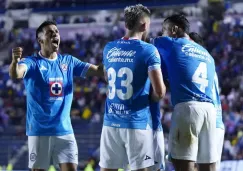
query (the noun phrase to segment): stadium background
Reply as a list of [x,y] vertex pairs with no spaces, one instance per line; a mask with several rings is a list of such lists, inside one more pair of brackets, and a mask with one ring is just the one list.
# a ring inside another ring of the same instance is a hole
[[[191,24],[191,31],[195,31],[199,33],[203,36],[206,47],[215,59],[217,71],[219,79],[223,112],[223,118],[226,128],[224,147],[222,157],[223,161],[221,171],[243,171],[243,165],[243,45],[243,0],[237,0],[153,0],[34,0],[0,0],[0,166],[0,170],[27,170],[28,162],[27,139],[25,132],[26,98],[23,82],[20,80],[11,80],[8,75],[8,68],[11,61],[11,48],[21,45],[24,49],[24,55],[29,55],[34,52],[38,51],[38,45],[35,39],[35,29],[43,21],[47,19],[55,20],[58,24],[61,36],[60,52],[71,54],[82,60],[95,64],[101,63],[102,59],[102,49],[107,42],[123,36],[124,32],[123,13],[123,8],[127,5],[139,3],[149,6],[152,12],[151,36],[156,36],[160,34],[161,24],[164,18],[173,13],[184,13],[188,18]],[[71,118],[79,148],[79,169],[88,171],[99,170],[98,164],[99,154],[99,142],[102,125],[104,103],[105,99],[106,87],[104,80],[95,77],[85,80],[79,79],[75,80],[74,100],[72,105]],[[161,102],[162,122],[165,135],[165,146],[167,151],[168,146],[167,141],[171,118],[172,110],[170,102],[170,93],[167,93],[165,98]],[[172,169],[171,165],[167,162],[167,171]]]

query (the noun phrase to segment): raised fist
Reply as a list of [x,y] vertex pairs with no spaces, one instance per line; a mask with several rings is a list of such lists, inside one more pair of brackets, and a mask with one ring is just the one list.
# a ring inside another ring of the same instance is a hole
[[23,50],[21,47],[15,47],[17,48],[13,48],[12,51],[12,60],[17,62],[21,59]]

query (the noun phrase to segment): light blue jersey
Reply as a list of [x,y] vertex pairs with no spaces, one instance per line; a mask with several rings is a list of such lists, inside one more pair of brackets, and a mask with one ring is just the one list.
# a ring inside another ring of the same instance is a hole
[[103,62],[108,76],[109,92],[106,102],[104,121],[104,125],[107,126],[122,128],[141,129],[146,129],[147,125],[151,123],[151,117],[149,107],[149,99],[150,81],[148,78],[148,72],[155,69],[160,69],[160,57],[158,52],[154,45],[149,44],[140,40],[132,39],[127,39],[123,38],[109,43],[105,46],[103,54]]
[[73,133],[70,117],[70,112],[73,96],[73,76],[79,76],[84,77],[90,65],[81,61],[70,55],[60,55],[59,53],[56,59],[48,59],[43,57],[39,54],[37,55],[28,57],[18,63],[27,65],[27,70],[24,77],[24,82],[26,90],[27,96],[27,113],[26,130],[28,136],[51,136],[64,135]]
[[213,102],[217,112],[216,121],[216,126],[217,128],[221,128],[224,129],[224,124],[222,118],[222,110],[220,96],[219,92],[218,77],[216,73],[215,74],[214,80],[213,95]]
[[214,85],[215,65],[214,60],[207,50],[198,44],[186,38],[177,38],[163,37],[159,37],[154,39],[153,43],[157,48],[163,61],[162,62],[162,69],[164,77],[168,77],[170,85],[172,103],[174,107],[175,105],[182,102],[195,101],[208,102],[213,103],[213,98],[212,89]]

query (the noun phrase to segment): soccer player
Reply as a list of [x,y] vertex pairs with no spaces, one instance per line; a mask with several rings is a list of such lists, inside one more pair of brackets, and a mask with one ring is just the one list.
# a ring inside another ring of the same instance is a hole
[[[217,146],[218,160],[216,164],[216,170],[219,171],[220,171],[220,165],[222,153],[223,148],[224,138],[225,129],[224,124],[222,120],[222,110],[220,98],[219,91],[218,81],[218,77],[216,73],[215,74],[213,91],[213,95],[214,105],[216,109],[217,114],[216,117],[216,129],[217,143],[218,141]],[[199,44],[203,46],[204,45],[203,40],[200,35],[194,32],[191,32],[189,35],[192,40]]]
[[149,108],[149,104],[150,80],[153,88],[153,92],[151,96],[153,100],[158,101],[165,95],[165,86],[162,79],[162,75],[160,67],[160,57],[158,51],[154,46],[143,41],[145,39],[150,26],[150,11],[142,5],[128,6],[124,11],[125,15],[126,36],[120,39],[110,42],[105,46],[103,54],[103,62],[105,69],[109,86],[109,91],[106,103],[104,121],[101,137],[100,150],[100,165],[102,171],[109,171],[118,170],[118,168],[122,168],[126,169],[128,163],[131,170],[145,170],[154,164],[153,137],[153,132],[151,126],[151,116]]
[[167,76],[169,81],[171,93],[172,104],[174,107],[174,111],[172,117],[172,123],[169,138],[169,151],[176,171],[194,171],[194,166],[196,161],[198,162],[200,171],[215,171],[215,163],[218,158],[217,154],[216,133],[216,112],[213,103],[213,95],[212,90],[214,85],[215,67],[214,60],[207,50],[198,44],[190,40],[188,35],[190,26],[188,20],[182,15],[172,15],[164,20],[162,31],[163,37],[156,38],[153,43],[158,48],[162,61],[162,69],[165,77]]
[[59,32],[55,22],[49,21],[45,21],[40,25],[36,31],[36,38],[40,45],[41,49],[38,54],[21,59],[23,49],[19,47],[12,49],[12,61],[10,65],[9,72],[11,78],[23,78],[27,94],[27,114],[26,129],[28,138],[29,160],[29,167],[33,170],[47,170],[52,160],[54,164],[59,164],[62,171],[76,170],[78,162],[78,150],[71,123],[70,116],[70,112],[73,95],[73,76],[86,77],[94,75],[103,75],[103,67],[99,67],[91,64],[85,63],[70,55],[64,55],[58,54],[60,39]]

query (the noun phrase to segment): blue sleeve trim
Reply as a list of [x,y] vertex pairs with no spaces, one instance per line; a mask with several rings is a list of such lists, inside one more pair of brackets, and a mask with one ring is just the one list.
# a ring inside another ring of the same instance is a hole
[[161,66],[158,64],[154,65],[148,67],[148,72],[153,71],[151,70],[156,70],[161,69]]
[[86,62],[84,69],[82,71],[80,76],[83,78],[85,78],[88,70],[90,68],[91,64],[87,63]]

